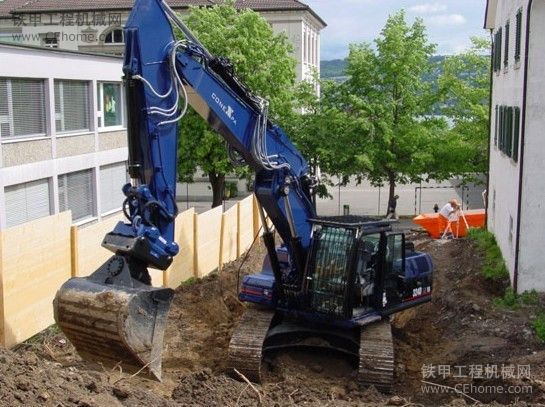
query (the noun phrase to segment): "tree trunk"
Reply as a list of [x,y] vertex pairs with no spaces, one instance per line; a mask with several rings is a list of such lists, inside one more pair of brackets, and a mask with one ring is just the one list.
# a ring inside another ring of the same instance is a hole
[[[395,183],[395,173],[391,172],[388,172],[389,193],[388,203],[387,208],[387,217],[389,214],[391,205],[395,202],[394,198],[395,194],[395,188],[396,184]],[[394,204],[394,215],[396,215],[396,204]]]
[[224,195],[225,183],[225,174],[220,174],[208,173],[209,179],[211,184],[213,195],[212,208],[222,205]]

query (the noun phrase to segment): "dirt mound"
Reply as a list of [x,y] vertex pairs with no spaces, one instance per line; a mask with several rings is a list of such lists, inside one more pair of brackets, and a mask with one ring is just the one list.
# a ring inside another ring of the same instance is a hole
[[398,314],[393,319],[396,353],[396,382],[392,396],[359,386],[351,363],[337,355],[299,351],[281,352],[267,356],[264,384],[251,386],[226,374],[227,349],[232,332],[244,309],[235,294],[240,276],[260,270],[265,250],[258,243],[246,260],[240,259],[206,278],[180,287],[176,292],[169,317],[165,338],[163,383],[159,383],[126,374],[119,368],[107,369],[82,361],[61,333],[52,328],[16,350],[0,352],[0,405],[101,406],[255,406],[259,404],[269,406],[308,405],[317,406],[356,406],[410,405],[414,402],[431,406],[444,405],[460,406],[473,401],[452,392],[424,394],[422,388],[422,365],[462,365],[509,364],[532,365],[531,379],[525,381],[461,379],[434,377],[428,381],[454,387],[458,382],[504,386],[530,384],[533,394],[501,395],[469,394],[478,401],[511,403],[519,399],[518,405],[542,402],[545,373],[545,347],[536,340],[528,324],[535,308],[522,308],[515,311],[501,309],[492,304],[492,298],[502,289],[482,279],[479,272],[482,259],[469,241],[435,241],[419,239],[416,246],[430,253],[434,259],[435,271],[433,302]]
[[[449,401],[453,392],[449,394],[423,394],[421,390],[423,376],[428,376],[425,380],[453,387],[457,385],[492,386],[503,388],[483,395],[478,388],[468,394],[481,402],[498,402],[509,403],[516,399],[531,402],[545,402],[543,383],[545,364],[545,346],[537,340],[531,329],[530,321],[539,307],[525,307],[515,310],[498,307],[492,302],[503,290],[502,284],[489,282],[480,275],[482,255],[469,240],[441,241],[427,240],[419,245],[419,249],[430,253],[433,258],[435,270],[432,302],[396,315],[393,320],[396,355],[398,364],[396,390],[399,394],[412,396],[413,400],[425,403],[437,403]],[[517,370],[520,365],[530,365],[531,371],[530,377],[520,380],[502,373],[502,366],[514,366]],[[498,392],[509,391],[509,386],[531,386],[531,389],[513,388],[512,391],[531,391],[531,394],[499,394]],[[438,374],[439,366],[449,366],[442,369],[444,374]],[[430,375],[429,366],[433,366],[434,374]],[[482,379],[478,374],[482,369]],[[486,365],[489,371],[486,375]]]
[[60,363],[47,360],[41,357],[38,349],[13,351],[5,350],[0,350],[0,406],[32,406],[36,405],[55,406],[69,406],[90,407],[143,405],[139,402],[152,403],[158,406],[168,405],[167,401],[159,396],[126,385],[122,382],[109,382],[110,376],[104,373],[85,369],[81,370],[74,366],[66,367]]

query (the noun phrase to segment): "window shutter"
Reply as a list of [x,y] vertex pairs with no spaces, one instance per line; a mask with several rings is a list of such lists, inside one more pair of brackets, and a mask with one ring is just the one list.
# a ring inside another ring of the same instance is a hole
[[515,52],[514,57],[517,62],[520,60],[521,45],[522,25],[522,9],[519,9],[516,15],[516,27]]
[[45,135],[45,101],[44,82],[40,80],[26,79],[0,78],[0,113],[0,135],[3,137],[11,137],[41,135]]
[[519,137],[520,135],[520,108],[515,106],[514,111],[514,125],[513,142],[513,146],[512,157],[515,162],[518,162]]
[[121,208],[124,198],[121,188],[127,183],[127,178],[126,163],[118,163],[110,165],[104,166],[100,168],[100,186],[101,212],[103,213],[115,210]]
[[51,215],[49,183],[47,179],[43,179],[22,184],[6,187],[5,192],[6,213],[7,225],[9,227],[24,223],[36,219]]
[[504,124],[504,106],[500,106],[499,108],[500,110],[499,136],[498,146],[501,152],[502,150],[503,152],[503,144]]
[[87,82],[77,81],[56,80],[55,83],[55,107],[57,132],[86,131],[90,129],[89,91],[89,86]]
[[499,112],[498,105],[496,105],[495,108],[495,122],[494,141],[494,145],[497,146],[498,138],[499,117]]
[[92,170],[88,169],[59,176],[59,207],[61,211],[72,210],[72,217],[73,221],[78,221],[94,216],[94,202]]
[[506,148],[505,153],[511,158],[512,150],[513,126],[513,107],[508,107],[507,110],[507,122],[506,143]]
[[510,24],[508,21],[505,25],[505,41],[504,60],[504,66],[506,67],[508,66],[509,54],[509,34]]

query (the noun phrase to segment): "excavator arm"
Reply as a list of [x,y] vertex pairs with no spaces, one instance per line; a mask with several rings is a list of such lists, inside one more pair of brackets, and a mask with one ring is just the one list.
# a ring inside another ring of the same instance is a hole
[[[160,379],[163,334],[173,291],[169,289],[151,287],[148,267],[166,270],[179,250],[174,240],[174,222],[177,212],[175,196],[178,123],[190,105],[226,140],[231,150],[256,172],[255,190],[263,220],[266,212],[289,250],[293,277],[290,282],[301,285],[304,266],[310,242],[311,226],[308,220],[316,215],[310,199],[313,182],[308,173],[308,164],[282,130],[268,120],[268,102],[249,91],[235,75],[228,60],[212,56],[168,6],[162,0],[137,0],[124,29],[125,48],[123,74],[127,109],[129,158],[127,166],[132,182],[122,187],[126,198],[123,204],[126,221],[118,223],[113,231],[107,234],[102,245],[115,254],[89,277],[73,277],[60,288],[54,301],[55,318],[59,326],[84,358],[111,366],[120,363],[127,371],[138,370],[145,366],[150,376]],[[277,283],[277,294],[282,295],[282,276],[272,233],[264,221],[264,239]],[[181,33],[180,38],[175,37],[173,27]]]

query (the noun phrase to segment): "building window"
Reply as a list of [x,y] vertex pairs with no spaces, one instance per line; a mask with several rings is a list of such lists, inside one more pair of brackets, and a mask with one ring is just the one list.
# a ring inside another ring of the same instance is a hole
[[90,131],[89,91],[89,87],[87,82],[82,81],[60,80],[56,80],[54,84],[55,100],[55,120],[57,132],[73,132]]
[[516,162],[518,161],[518,155],[520,132],[520,107],[502,106],[496,106],[496,130],[497,136],[495,136],[495,141],[497,137],[498,148],[505,154]]
[[58,38],[60,34],[60,33],[49,32],[49,33],[39,35],[41,36],[41,38],[42,46],[48,48],[58,48],[59,44],[58,43]]
[[0,137],[4,138],[30,136],[43,136],[46,132],[45,93],[44,86],[44,81],[31,79],[0,78]]
[[91,218],[94,216],[95,201],[94,196],[93,179],[92,168],[86,170],[60,175],[58,181],[59,209],[61,211],[72,210],[72,220],[76,222]]
[[48,179],[39,180],[5,187],[5,197],[6,217],[7,227],[18,225],[36,219],[51,215],[50,194],[50,188]]
[[117,83],[103,83],[101,82],[97,84],[97,99],[98,107],[97,105],[98,127],[101,128],[114,127],[123,125],[123,102],[121,88],[121,84]]
[[306,63],[307,61],[307,38],[306,29],[303,29],[303,62]]
[[104,43],[107,44],[124,44],[123,31],[122,29],[114,29],[104,36]]
[[125,198],[122,192],[122,187],[128,182],[126,166],[125,162],[113,164],[100,167],[100,188],[101,210],[102,214],[121,209],[122,204]]
[[516,62],[520,61],[521,46],[522,24],[522,9],[523,8],[519,9],[516,15],[516,31],[515,46],[515,50],[514,57]]
[[504,48],[505,46],[504,53],[504,67],[506,67],[508,66],[509,56],[509,35],[510,25],[509,20],[505,25],[505,41]]

